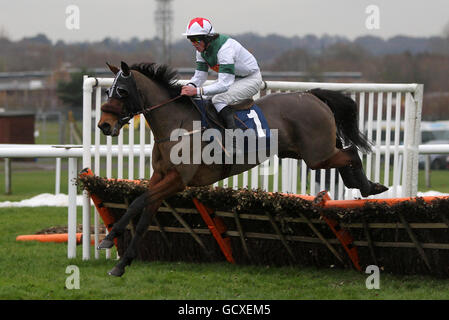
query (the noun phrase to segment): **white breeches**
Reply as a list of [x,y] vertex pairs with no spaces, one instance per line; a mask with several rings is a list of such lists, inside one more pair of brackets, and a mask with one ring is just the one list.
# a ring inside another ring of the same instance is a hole
[[260,72],[257,72],[244,78],[237,78],[227,91],[213,96],[212,101],[218,113],[226,106],[236,104],[246,99],[252,98],[260,89],[262,82],[262,77]]

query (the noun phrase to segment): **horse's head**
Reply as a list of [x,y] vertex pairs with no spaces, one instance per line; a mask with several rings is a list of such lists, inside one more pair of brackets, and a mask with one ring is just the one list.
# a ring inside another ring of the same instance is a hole
[[111,87],[106,92],[108,96],[108,100],[101,106],[101,117],[98,123],[98,126],[102,131],[104,135],[117,136],[119,133],[122,126],[128,123],[133,116],[142,112],[142,103],[133,74],[127,64],[122,61],[121,64],[121,69],[107,63],[109,68],[115,75],[114,81]]

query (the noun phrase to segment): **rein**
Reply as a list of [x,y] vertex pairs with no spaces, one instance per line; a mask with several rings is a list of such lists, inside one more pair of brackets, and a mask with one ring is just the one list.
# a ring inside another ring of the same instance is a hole
[[175,97],[168,100],[164,102],[153,106],[141,108],[143,113],[152,111],[153,110],[163,106],[171,102],[176,101],[176,100],[181,98],[182,96],[183,95],[179,95]]
[[[116,110],[112,109],[107,109],[102,106],[100,111],[116,114],[119,118],[119,122],[123,124],[124,124],[128,123],[130,119],[136,115],[140,114],[141,112],[132,112],[126,116],[122,116],[121,113]],[[142,112],[144,114],[167,104],[181,98],[182,96],[183,95],[179,95],[177,96],[159,104],[147,107],[142,107]]]
[[[166,101],[162,103],[148,107],[143,107],[142,109],[142,113],[144,114],[151,111],[163,106],[167,104],[177,100],[184,96],[183,95],[179,95]],[[164,139],[155,140],[155,143],[159,143],[164,142],[169,140],[169,138],[162,138]]]

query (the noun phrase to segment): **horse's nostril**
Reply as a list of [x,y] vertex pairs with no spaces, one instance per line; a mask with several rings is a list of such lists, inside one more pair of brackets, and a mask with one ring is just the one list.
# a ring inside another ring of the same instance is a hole
[[111,127],[109,123],[105,122],[102,123],[97,126],[102,130],[104,134],[109,134],[111,130]]

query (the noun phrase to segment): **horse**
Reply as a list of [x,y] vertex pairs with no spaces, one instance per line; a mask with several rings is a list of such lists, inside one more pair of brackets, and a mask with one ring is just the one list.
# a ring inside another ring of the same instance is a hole
[[[114,239],[123,234],[130,220],[141,212],[134,235],[122,258],[107,274],[114,276],[122,276],[137,254],[137,246],[163,201],[188,187],[210,185],[225,178],[245,171],[259,163],[226,164],[220,163],[172,163],[170,156],[171,149],[179,142],[168,139],[171,133],[181,128],[190,133],[194,132],[193,122],[201,120],[202,116],[190,97],[180,95],[181,87],[177,82],[178,74],[170,66],[153,63],[141,63],[130,66],[122,60],[120,68],[106,63],[115,76],[112,86],[106,92],[109,98],[101,105],[101,116],[98,125],[104,135],[117,136],[121,128],[135,115],[142,113],[151,129],[155,139],[152,155],[152,164],[154,171],[150,179],[148,190],[132,202],[125,213],[99,245],[98,250],[110,248],[114,245]],[[358,151],[370,153],[372,144],[358,129],[356,101],[340,92],[316,88],[307,92],[274,93],[265,96],[253,102],[263,111],[269,128],[278,130],[278,147],[277,154],[279,158],[303,159],[310,169],[324,169],[337,168],[346,187],[359,189],[363,197],[380,193],[388,189],[382,185],[371,181],[366,177]],[[203,141],[200,148],[205,147],[208,143]]]

